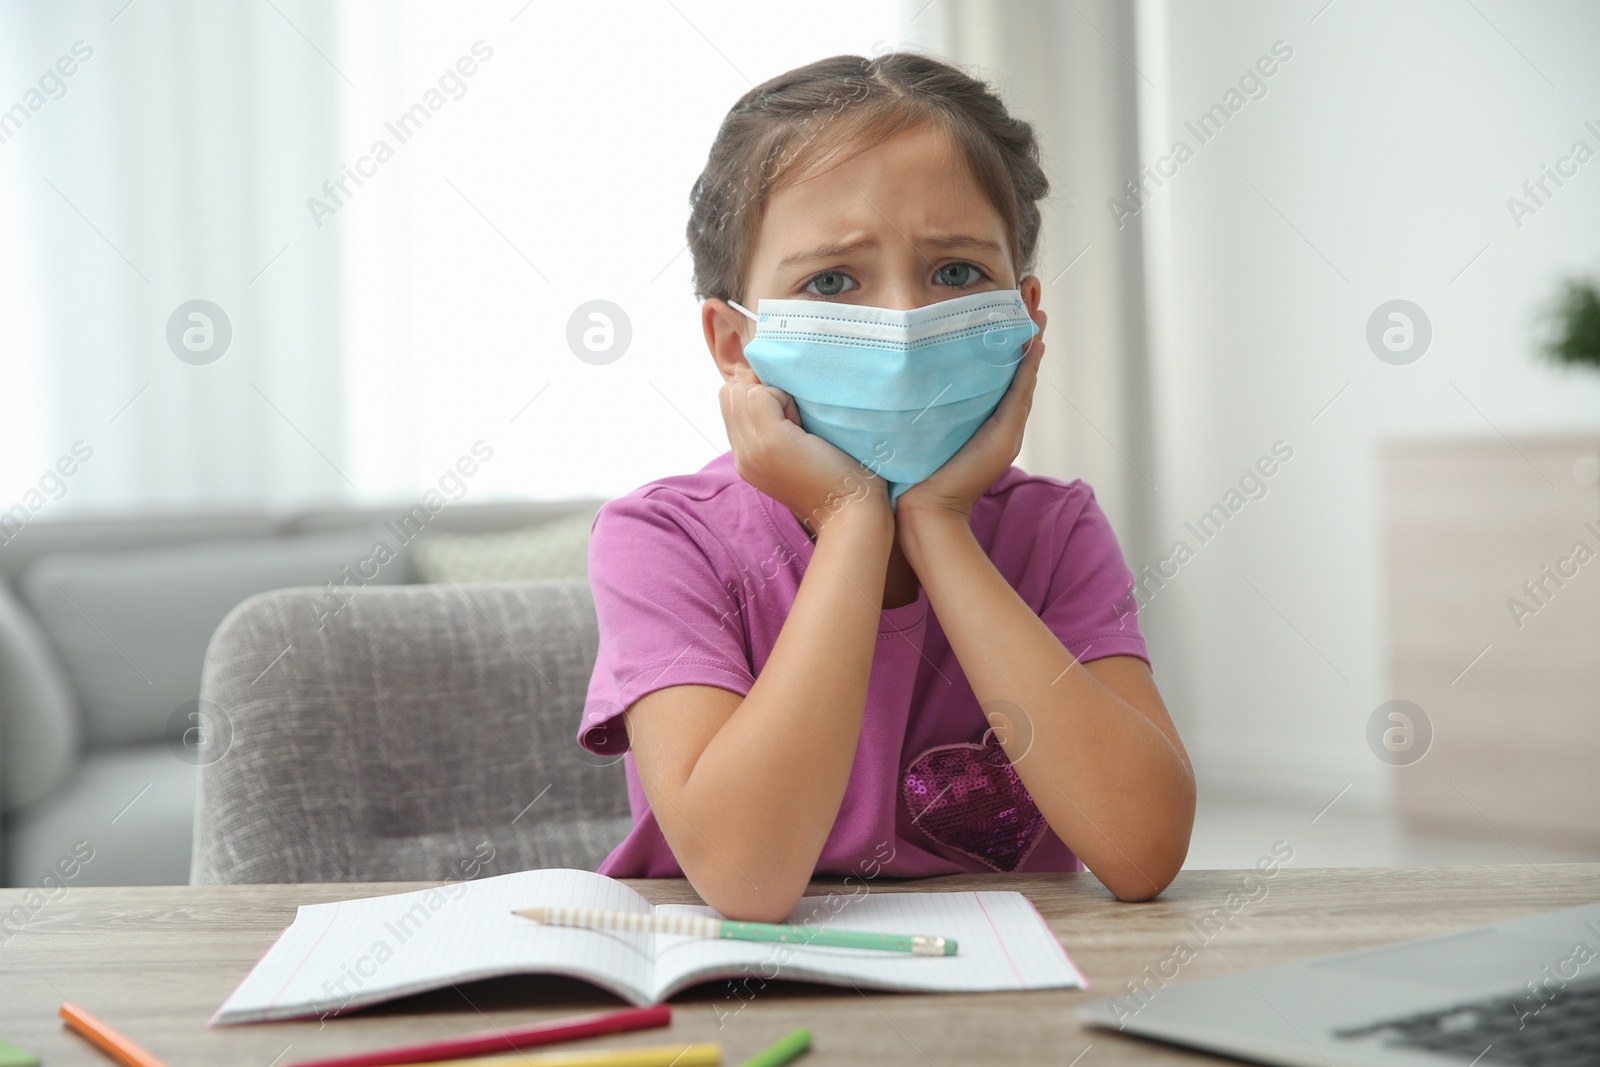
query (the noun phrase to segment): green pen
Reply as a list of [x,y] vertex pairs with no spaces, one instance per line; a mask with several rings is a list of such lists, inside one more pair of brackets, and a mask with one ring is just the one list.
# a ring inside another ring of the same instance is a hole
[[911,935],[823,929],[804,926],[735,921],[725,919],[610,911],[560,906],[515,910],[513,914],[546,924],[602,930],[663,933],[673,935],[893,951],[922,956],[948,956],[957,954],[956,939],[933,935]]
[[799,1028],[792,1031],[773,1044],[742,1063],[738,1067],[783,1067],[810,1048],[811,1034],[808,1028]]

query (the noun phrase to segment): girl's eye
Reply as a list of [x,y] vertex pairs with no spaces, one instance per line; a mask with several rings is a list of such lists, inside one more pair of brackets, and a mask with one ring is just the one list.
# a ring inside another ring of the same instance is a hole
[[952,287],[963,288],[973,285],[985,277],[982,271],[973,264],[965,262],[953,262],[939,268],[935,276],[935,284]]
[[837,296],[856,287],[855,281],[841,271],[825,271],[813,277],[804,287],[805,291],[824,297]]

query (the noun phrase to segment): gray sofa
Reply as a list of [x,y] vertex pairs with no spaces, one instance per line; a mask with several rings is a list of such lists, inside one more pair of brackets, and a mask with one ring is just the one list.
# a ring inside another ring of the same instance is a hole
[[594,607],[586,579],[557,581],[387,588],[370,592],[322,627],[307,606],[319,590],[291,589],[255,596],[234,610],[218,630],[207,655],[201,697],[216,723],[200,773],[192,878],[194,884],[471,878],[539,867],[595,868],[631,827],[623,769],[618,759],[593,756],[574,742],[597,645]]
[[[286,515],[263,512],[30,522],[23,528],[0,527],[0,846],[6,885],[36,885],[64,859],[91,849],[72,884],[178,884],[190,878],[195,793],[201,756],[194,746],[208,727],[199,702],[202,664],[211,634],[234,607],[255,594],[286,587],[314,587],[321,605],[307,608],[310,621],[351,619],[385,587],[415,585],[413,527],[429,535],[512,530],[593,510],[599,501],[475,505],[455,501],[420,520],[414,508],[331,509]],[[379,539],[395,547],[394,559],[363,568]]]

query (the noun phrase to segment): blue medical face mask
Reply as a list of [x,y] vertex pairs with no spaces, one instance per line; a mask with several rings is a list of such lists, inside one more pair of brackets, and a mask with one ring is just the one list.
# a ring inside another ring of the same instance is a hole
[[907,311],[806,299],[759,301],[757,314],[729,301],[758,325],[743,354],[762,382],[788,392],[795,400],[803,428],[846,452],[888,482],[892,506],[905,490],[930,476],[958,451],[996,409],[1038,328],[1028,315],[1020,290],[973,293]]

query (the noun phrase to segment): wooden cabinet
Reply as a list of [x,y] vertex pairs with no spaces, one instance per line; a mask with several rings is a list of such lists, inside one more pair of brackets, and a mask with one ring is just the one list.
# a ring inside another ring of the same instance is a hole
[[1433,743],[1421,760],[1394,769],[1401,819],[1412,828],[1480,837],[1592,846],[1600,841],[1600,437],[1555,437],[1393,442],[1381,451],[1390,697],[1420,705],[1432,724]]

